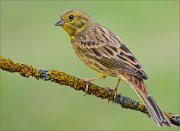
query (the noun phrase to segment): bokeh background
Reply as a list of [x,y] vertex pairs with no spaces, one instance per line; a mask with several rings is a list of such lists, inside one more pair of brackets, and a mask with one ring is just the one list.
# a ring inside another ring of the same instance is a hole
[[[179,100],[179,7],[179,1],[85,1],[87,2],[79,1],[15,1],[1,1],[1,28],[1,48],[0,52],[2,56],[9,58],[15,61],[33,65],[39,68],[60,70],[69,73],[78,77],[90,78],[96,76],[96,72],[90,69],[79,60],[72,49],[69,37],[65,31],[60,27],[54,26],[59,16],[66,10],[72,8],[78,8],[83,10],[89,14],[100,23],[106,26],[121,37],[126,44],[139,60],[147,74],[149,75],[149,79],[146,83],[151,93],[162,110],[179,114],[180,101]],[[39,81],[32,78],[24,78],[16,74],[9,73],[4,71],[0,71],[1,75],[0,85],[1,89],[0,98],[0,129],[3,130],[178,130],[179,128],[174,126],[171,128],[166,127],[158,128],[152,120],[145,115],[139,112],[124,109],[117,105],[110,102],[88,95],[84,96],[83,92],[74,90],[70,88],[49,82]],[[136,100],[140,100],[129,86],[122,82],[120,86],[119,92]],[[102,86],[108,86],[115,87],[117,79],[109,76],[107,79],[94,82]]]

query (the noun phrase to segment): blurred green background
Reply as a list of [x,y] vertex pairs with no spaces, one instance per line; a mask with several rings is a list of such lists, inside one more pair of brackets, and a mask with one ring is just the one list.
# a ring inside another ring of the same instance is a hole
[[[179,45],[179,1],[94,1],[83,2],[83,1],[68,2],[58,1],[1,1],[1,56],[3,56],[22,63],[34,65],[38,68],[53,69],[64,71],[78,77],[90,78],[96,76],[96,72],[90,69],[79,60],[72,49],[69,37],[65,31],[60,27],[54,26],[59,16],[66,10],[72,8],[78,8],[83,10],[92,16],[95,20],[104,25],[120,36],[126,44],[135,55],[143,66],[145,71],[149,75],[149,79],[146,83],[152,95],[162,110],[179,114]],[[0,104],[0,129],[3,130],[176,130],[180,128],[174,126],[171,128],[166,127],[158,128],[153,121],[144,114],[134,111],[124,109],[117,105],[110,103],[106,100],[102,100],[93,96],[83,95],[85,93],[76,91],[68,87],[58,85],[51,82],[38,81],[33,78],[24,78],[16,74],[9,73],[1,70],[1,74],[0,87],[1,85]],[[119,92],[134,99],[139,100],[137,96],[129,86],[122,82],[120,86]],[[115,87],[117,78],[108,77],[107,79],[94,82],[102,86],[106,86]]]

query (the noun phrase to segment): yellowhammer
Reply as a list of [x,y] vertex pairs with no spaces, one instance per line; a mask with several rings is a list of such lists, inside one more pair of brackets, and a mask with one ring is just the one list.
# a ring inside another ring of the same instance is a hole
[[141,98],[149,112],[150,115],[155,122],[158,126],[162,126],[164,122],[164,124],[171,127],[171,123],[162,112],[148,91],[146,86],[143,80],[147,80],[148,78],[138,61],[128,48],[124,45],[122,40],[115,34],[112,31],[98,23],[94,20],[86,13],[77,9],[71,9],[63,13],[56,25],[58,26],[62,26],[66,32],[70,35],[72,46],[76,53],[79,58],[87,65],[91,68],[97,71],[99,75],[99,78],[94,78],[86,80],[88,82],[95,80],[104,78],[108,75],[118,78],[118,82],[116,87],[114,90],[116,94],[121,78],[123,80],[131,86]]

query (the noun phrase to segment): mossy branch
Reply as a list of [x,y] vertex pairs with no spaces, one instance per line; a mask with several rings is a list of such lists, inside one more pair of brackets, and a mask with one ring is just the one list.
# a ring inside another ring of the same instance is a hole
[[[115,99],[114,98],[114,94],[112,89],[108,88],[104,88],[94,84],[90,83],[88,87],[89,87],[87,93],[86,90],[86,85],[87,83],[81,79],[78,78],[74,76],[67,74],[67,73],[54,70],[50,70],[38,69],[30,65],[23,64],[19,63],[16,63],[9,59],[0,56],[0,69],[10,72],[17,72],[22,76],[26,77],[30,77],[31,76],[36,78],[37,80],[42,79],[46,81],[51,81],[57,83],[61,85],[65,85],[75,89],[76,90],[81,90],[84,92],[85,92],[90,95],[94,95],[100,98],[104,99],[108,99],[108,101],[112,101],[117,104],[120,104],[121,106],[122,107],[128,109],[136,110],[148,115],[149,116],[148,112],[144,104],[131,99],[130,98],[117,93]],[[164,112],[166,116],[170,119],[171,123],[177,126],[180,126],[180,116],[172,113]]]

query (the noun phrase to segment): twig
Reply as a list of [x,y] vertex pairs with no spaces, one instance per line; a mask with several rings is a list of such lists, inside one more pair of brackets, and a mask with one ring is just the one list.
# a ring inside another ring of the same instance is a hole
[[[47,81],[51,81],[57,83],[61,85],[65,85],[75,89],[76,90],[81,90],[84,92],[85,92],[90,95],[94,95],[100,98],[104,99],[108,99],[108,101],[112,101],[117,104],[120,104],[121,106],[122,107],[128,109],[136,110],[146,114],[149,116],[149,114],[144,104],[131,99],[132,98],[127,97],[117,93],[115,99],[114,98],[114,94],[112,89],[108,88],[103,88],[97,85],[90,83],[88,87],[88,91],[86,91],[86,85],[87,83],[83,80],[76,77],[63,72],[58,71],[54,70],[50,70],[38,69],[30,65],[23,64],[19,63],[16,63],[7,58],[4,58],[0,56],[0,69],[10,72],[17,72],[22,76],[26,77],[30,77],[30,76],[34,77],[38,80],[41,79]],[[180,126],[180,116],[175,114],[171,113],[164,112],[166,116],[170,119],[171,123],[177,126]]]

